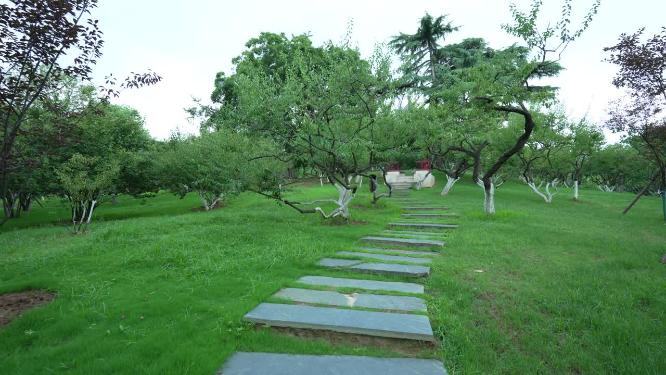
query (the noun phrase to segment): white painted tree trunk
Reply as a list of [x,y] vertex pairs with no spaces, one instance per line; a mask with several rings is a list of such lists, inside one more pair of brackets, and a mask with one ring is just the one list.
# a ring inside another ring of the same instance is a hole
[[604,192],[614,192],[616,188],[616,186],[613,186],[605,184],[603,185],[598,185],[599,190],[603,191]]
[[538,195],[543,198],[546,203],[552,203],[553,198],[556,193],[550,191],[550,187],[555,188],[557,184],[557,179],[550,182],[546,183],[544,191],[540,191],[540,187],[544,184],[542,183],[537,186],[533,181],[529,181],[524,180],[529,187],[530,187],[532,191]]
[[459,180],[459,176],[458,178],[452,178],[451,176],[447,175],[447,181],[442,191],[441,190],[441,195],[444,196],[448,195],[451,190],[456,182]]
[[205,210],[208,211],[216,207],[217,204],[222,200],[223,196],[222,194],[216,195],[208,194],[205,192],[199,192],[200,199]]
[[578,180],[575,180],[574,183],[574,200],[579,200],[579,184]]
[[495,214],[495,203],[494,199],[495,191],[495,187],[493,183],[491,183],[491,186],[489,190],[484,189],[484,212],[487,214]]
[[359,175],[357,175],[355,179],[355,180],[358,185],[359,190],[362,186],[363,180],[363,176]]
[[320,207],[315,207],[314,210],[320,213],[323,217],[327,219],[336,217],[341,216],[346,219],[349,219],[350,217],[349,205],[352,200],[354,196],[353,190],[336,183],[335,186],[338,191],[338,199],[334,200],[333,199],[327,200],[319,200],[307,203],[308,204],[315,204],[319,202],[330,202],[334,203],[338,206],[328,214]]
[[495,191],[495,185],[492,181],[490,184],[490,188],[486,189],[483,181],[479,180],[478,179],[477,184],[484,190],[484,212],[487,214],[495,214],[495,203],[494,199]]

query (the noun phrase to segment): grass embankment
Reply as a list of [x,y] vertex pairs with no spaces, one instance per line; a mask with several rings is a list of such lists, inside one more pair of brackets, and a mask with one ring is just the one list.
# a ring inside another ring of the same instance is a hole
[[[212,212],[194,212],[196,197],[180,200],[166,194],[144,201],[123,198],[120,205],[102,207],[88,235],[72,236],[64,225],[45,225],[55,220],[66,221],[67,209],[55,200],[0,229],[0,293],[40,287],[58,292],[55,302],[30,312],[0,330],[0,367],[3,373],[100,373],[211,374],[236,350],[305,353],[397,355],[390,347],[377,348],[288,337],[269,329],[256,329],[240,321],[243,315],[283,286],[291,286],[298,277],[309,274],[345,276],[314,267],[316,261],[337,251],[352,249],[362,235],[377,233],[400,214],[392,202],[372,208],[366,195],[355,199],[354,225],[330,225],[313,216],[304,216],[257,196],[245,195]],[[666,373],[665,355],[666,339],[666,267],[658,262],[666,247],[666,228],[660,218],[657,199],[643,199],[628,217],[618,213],[631,196],[583,190],[583,201],[576,204],[562,194],[549,206],[521,185],[505,184],[498,192],[498,214],[491,219],[480,213],[481,190],[470,184],[458,184],[450,196],[442,199],[434,189],[413,193],[424,200],[446,204],[461,215],[461,228],[450,233],[446,254],[434,261],[432,276],[426,280],[430,318],[443,343],[439,349],[425,348],[416,355],[442,357],[450,373]],[[333,188],[308,187],[293,193],[300,198],[313,199],[333,195]]]

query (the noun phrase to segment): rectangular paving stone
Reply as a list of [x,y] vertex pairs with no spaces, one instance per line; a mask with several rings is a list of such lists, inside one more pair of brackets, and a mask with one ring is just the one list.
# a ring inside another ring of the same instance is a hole
[[246,321],[273,326],[306,329],[326,330],[344,333],[425,341],[434,341],[432,330],[428,317],[424,315],[368,311],[297,305],[262,303],[243,317]]
[[362,238],[363,241],[369,242],[384,243],[389,244],[406,246],[427,247],[442,247],[446,244],[442,241],[437,240],[415,239],[393,238],[389,237],[367,236]]
[[348,375],[371,375],[375,374],[388,375],[447,375],[443,363],[437,360],[405,358],[383,358],[360,356],[307,355],[238,352],[231,356],[218,373],[218,375]]
[[408,228],[417,228],[440,229],[453,229],[458,228],[458,224],[447,224],[433,223],[415,222],[411,223],[399,222],[389,223],[389,226],[393,227]]
[[408,207],[404,207],[403,210],[414,211],[425,210],[423,211],[440,210],[446,210],[450,209],[448,207],[438,206],[410,206]]
[[341,251],[336,253],[335,255],[360,257],[373,259],[385,261],[394,261],[411,263],[420,264],[430,264],[433,260],[429,258],[419,258],[403,256],[389,255],[378,254],[358,252],[345,251]]
[[458,214],[448,213],[445,214],[441,213],[411,213],[409,214],[401,214],[401,217],[410,218],[456,218],[460,216]]
[[374,248],[366,247],[360,247],[359,250],[361,251],[386,253],[391,254],[413,255],[424,256],[428,256],[430,257],[439,255],[439,253],[428,251],[405,250],[397,249]]
[[430,267],[425,266],[397,264],[381,263],[363,263],[350,267],[349,269],[372,273],[387,274],[412,277],[424,277],[429,275],[430,271]]
[[444,234],[444,232],[435,233],[433,232],[418,231],[396,230],[385,230],[381,233],[392,235],[399,235],[407,237],[442,237]]
[[339,278],[320,276],[304,276],[297,280],[297,282],[310,285],[315,285],[345,288],[356,288],[365,290],[388,291],[407,293],[424,294],[424,286],[419,284],[412,283],[379,281],[371,280],[357,279]]
[[429,267],[413,265],[394,264],[365,262],[361,261],[355,261],[351,263],[337,262],[333,262],[340,259],[325,258],[317,264],[330,268],[339,268],[382,274],[396,275],[414,277],[420,277],[427,276],[430,271]]
[[347,267],[361,263],[363,261],[355,260],[336,259],[332,258],[325,258],[320,260],[317,264],[321,266],[330,267]]
[[361,294],[357,293],[345,294],[337,292],[295,288],[285,288],[276,293],[274,297],[281,298],[296,302],[336,306],[357,307],[410,312],[422,312],[426,311],[426,305],[423,299],[415,297],[367,294]]

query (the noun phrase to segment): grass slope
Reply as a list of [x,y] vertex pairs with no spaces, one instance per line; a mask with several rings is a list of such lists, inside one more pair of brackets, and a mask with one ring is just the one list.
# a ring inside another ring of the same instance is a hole
[[[371,207],[366,194],[355,199],[354,225],[330,225],[313,216],[304,216],[253,195],[244,195],[214,212],[192,212],[198,201],[192,196],[180,201],[166,194],[144,201],[122,199],[120,205],[103,207],[89,234],[72,237],[63,226],[48,223],[66,220],[66,208],[56,201],[0,228],[0,293],[31,288],[45,288],[59,293],[54,303],[30,312],[0,330],[0,367],[3,373],[39,374],[53,372],[77,374],[104,373],[211,374],[236,350],[323,354],[327,353],[396,356],[390,347],[377,348],[289,337],[267,329],[256,329],[240,321],[243,315],[282,287],[292,285],[298,277],[309,274],[345,276],[313,266],[318,259],[355,246],[362,235],[379,233],[389,221],[395,221],[400,212],[393,202]],[[658,262],[666,247],[666,228],[660,218],[657,199],[643,199],[628,217],[618,213],[631,196],[583,190],[583,202],[576,204],[562,194],[549,206],[521,185],[505,184],[498,192],[498,214],[491,219],[480,213],[482,191],[474,185],[459,183],[449,197],[441,198],[435,189],[415,192],[412,196],[452,207],[460,215],[461,228],[450,232],[446,254],[434,260],[432,276],[426,280],[429,314],[442,343],[441,349],[424,348],[417,356],[442,358],[451,373],[666,373],[665,355],[666,267]],[[293,193],[302,199],[314,199],[333,195],[332,188],[307,187]]]

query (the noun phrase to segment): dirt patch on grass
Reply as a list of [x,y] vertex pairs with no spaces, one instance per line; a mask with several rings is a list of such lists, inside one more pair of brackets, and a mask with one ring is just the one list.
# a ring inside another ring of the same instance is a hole
[[5,325],[25,311],[51,302],[56,297],[55,293],[53,293],[41,290],[32,290],[16,293],[0,294],[0,327]]
[[[323,339],[334,345],[350,345],[356,347],[377,347],[407,356],[418,357],[422,356],[435,349],[436,344],[429,342],[387,338],[341,333],[323,330],[298,329],[281,327],[269,327],[272,329],[286,335],[310,340]],[[258,329],[265,329],[267,326],[257,326]]]

